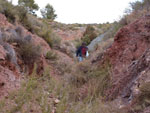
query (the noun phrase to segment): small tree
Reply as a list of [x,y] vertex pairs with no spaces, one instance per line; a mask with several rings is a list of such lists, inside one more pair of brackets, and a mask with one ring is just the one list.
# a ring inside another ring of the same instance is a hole
[[134,11],[142,10],[143,6],[141,2],[139,1],[134,2],[130,3],[131,9]]
[[85,32],[84,33],[82,39],[82,41],[86,43],[87,45],[90,44],[90,43],[93,39],[97,37],[97,35],[93,26],[89,25],[88,25]]
[[55,13],[55,11],[52,5],[48,4],[47,4],[44,9],[41,10],[41,13],[43,17],[44,18],[52,20],[54,20],[57,16]]
[[21,6],[24,6],[27,11],[32,14],[35,14],[35,10],[36,12],[39,8],[39,7],[35,2],[34,0],[18,0],[18,4]]

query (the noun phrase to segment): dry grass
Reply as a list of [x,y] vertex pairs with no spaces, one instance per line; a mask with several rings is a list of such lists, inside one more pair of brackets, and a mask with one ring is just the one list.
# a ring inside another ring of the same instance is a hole
[[51,60],[56,60],[58,58],[57,53],[56,53],[53,51],[48,51],[46,55],[46,59]]
[[[69,83],[66,83],[66,81],[56,79],[49,74],[50,72],[49,68],[46,68],[42,77],[37,77],[37,76],[36,72],[31,75],[31,76],[26,78],[23,80],[21,88],[17,91],[12,92],[8,97],[0,101],[0,112],[3,113],[19,113],[17,112],[26,113],[32,112],[35,113],[50,113],[54,110],[54,106],[55,108],[57,113],[106,113],[110,113],[115,112],[113,113],[118,113],[119,109],[109,103],[110,102],[106,103],[101,101],[102,97],[101,95],[97,95],[99,88],[98,80],[103,80],[101,81],[105,80],[98,74],[93,75],[93,74],[89,75],[89,76],[91,80],[88,80],[87,85],[88,87],[87,94],[84,98],[80,99],[80,88],[76,87],[76,86]],[[80,73],[83,74],[79,76],[85,76],[87,75],[83,75],[88,67],[86,67],[88,63],[86,63],[84,69],[82,68]],[[59,99],[61,101],[57,104],[55,104],[54,101],[55,99]],[[78,69],[81,65],[85,65],[80,63]],[[97,76],[95,80],[93,76]],[[102,87],[102,82],[101,85]]]

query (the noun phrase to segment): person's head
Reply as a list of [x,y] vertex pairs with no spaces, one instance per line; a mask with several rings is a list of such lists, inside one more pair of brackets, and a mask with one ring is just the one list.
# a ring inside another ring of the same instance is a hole
[[86,43],[84,42],[83,41],[82,46],[86,46]]

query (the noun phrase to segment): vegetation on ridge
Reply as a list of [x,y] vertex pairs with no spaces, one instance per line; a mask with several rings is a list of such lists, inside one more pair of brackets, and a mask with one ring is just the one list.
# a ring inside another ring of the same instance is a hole
[[[35,4],[34,5],[34,0],[33,1],[33,2],[31,1],[28,1],[27,4],[25,1],[20,1],[20,5],[16,6],[13,6],[11,2],[9,2],[6,0],[0,0],[0,13],[4,14],[10,22],[15,23],[13,22],[18,22],[22,24],[25,28],[31,32],[36,34],[41,37],[52,47],[59,44],[60,42],[60,38],[55,34],[50,26],[46,20],[42,19],[38,19],[35,15],[34,13],[33,15],[34,9],[35,8],[37,8],[33,6],[37,4]],[[33,13],[28,13],[30,11]],[[30,5],[30,2],[32,3]],[[29,2],[29,5],[28,3]]]
[[46,8],[41,10],[41,15],[42,13],[43,18],[49,19],[53,21],[57,16],[55,13],[55,11],[52,5],[48,4],[44,7]]

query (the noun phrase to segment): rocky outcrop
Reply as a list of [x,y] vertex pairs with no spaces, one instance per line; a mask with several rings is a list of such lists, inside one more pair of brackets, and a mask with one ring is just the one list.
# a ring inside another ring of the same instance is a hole
[[138,83],[137,79],[143,79],[144,75],[141,73],[148,73],[145,71],[149,69],[149,60],[150,36],[150,16],[147,15],[147,16],[142,17],[129,25],[126,26],[120,29],[116,35],[114,39],[114,42],[110,48],[106,50],[104,54],[99,57],[100,59],[101,64],[106,61],[109,61],[111,65],[112,69],[111,77],[112,85],[106,92],[109,99],[114,99],[119,96],[130,98],[132,90],[135,89],[132,87],[135,87],[134,84],[138,84],[137,81]]
[[113,32],[111,31],[115,28],[111,27],[108,31],[98,36],[94,39],[92,40],[88,46],[88,50],[91,51],[91,52],[96,50],[96,45],[99,44],[103,43],[102,40],[111,32]]

